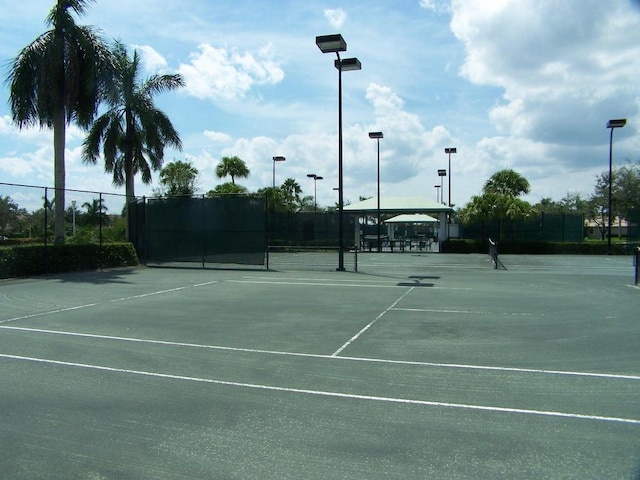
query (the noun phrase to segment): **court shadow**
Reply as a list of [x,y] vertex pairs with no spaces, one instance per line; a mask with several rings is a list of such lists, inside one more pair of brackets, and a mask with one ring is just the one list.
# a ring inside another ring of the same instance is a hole
[[408,279],[414,281],[410,282],[400,282],[397,284],[398,286],[417,287],[433,287],[436,285],[431,282],[424,282],[424,280],[437,280],[441,278],[440,276],[409,276]]
[[58,280],[67,283],[86,283],[101,284],[124,283],[132,283],[126,278],[133,274],[139,267],[124,267],[126,268],[121,268],[75,272],[64,273],[48,275],[46,278],[52,280]]

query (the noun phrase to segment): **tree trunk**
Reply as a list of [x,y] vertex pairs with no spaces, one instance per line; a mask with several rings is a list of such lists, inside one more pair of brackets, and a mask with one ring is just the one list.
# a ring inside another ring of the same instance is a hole
[[54,180],[55,192],[54,215],[54,244],[64,244],[65,238],[65,147],[66,125],[64,111],[64,107],[55,114],[53,126],[54,154]]

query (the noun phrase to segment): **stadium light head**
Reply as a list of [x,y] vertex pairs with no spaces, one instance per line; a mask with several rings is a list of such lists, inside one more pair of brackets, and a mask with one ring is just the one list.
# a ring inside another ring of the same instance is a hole
[[438,176],[443,177],[444,175],[445,177],[447,173],[446,169],[438,169]]
[[445,148],[445,153],[449,154],[454,153],[454,154],[457,153],[457,149],[455,148]]
[[331,35],[316,36],[316,44],[323,53],[342,52],[347,50],[347,45],[344,39],[341,34],[333,34]]
[[612,119],[607,122],[607,128],[621,128],[625,126],[627,121],[626,119]]
[[281,156],[274,156],[273,159],[274,162],[285,161],[286,159],[285,157]]
[[369,132],[369,138],[374,139],[378,139],[383,138],[383,132]]
[[[361,62],[356,58],[348,58],[340,60],[336,59],[334,62],[335,68],[344,71],[348,71],[361,70]],[[341,69],[340,67],[341,64]]]

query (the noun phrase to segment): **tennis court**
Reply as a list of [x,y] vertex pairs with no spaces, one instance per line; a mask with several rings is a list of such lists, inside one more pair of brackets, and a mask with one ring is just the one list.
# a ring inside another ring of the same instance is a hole
[[640,479],[640,290],[633,285],[632,257],[500,256],[506,269],[493,270],[488,256],[415,253],[358,255],[358,271],[336,272],[336,254],[313,255],[273,254],[269,270],[149,268],[120,269],[0,282],[1,477],[15,479],[363,479],[390,478],[443,479],[496,478]]

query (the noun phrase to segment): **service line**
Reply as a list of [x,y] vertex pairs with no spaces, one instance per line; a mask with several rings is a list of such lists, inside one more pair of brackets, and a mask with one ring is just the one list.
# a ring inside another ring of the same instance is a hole
[[388,312],[394,308],[402,299],[415,289],[415,287],[411,287],[386,309],[382,312],[373,320],[363,328],[349,340],[344,344],[336,351],[331,356],[336,357],[363,334],[374,324]]
[[0,325],[0,330],[20,331],[30,333],[66,336],[146,344],[201,349],[206,349],[231,352],[307,358],[325,359],[394,365],[458,369],[463,370],[472,370],[506,372],[530,374],[555,375],[574,377],[585,377],[602,378],[614,380],[623,380],[640,381],[640,375],[613,374],[605,373],[536,369],[512,367],[429,362],[346,356],[280,351],[192,343],[118,336],[44,329],[29,327],[23,327]]

